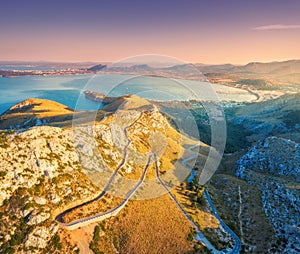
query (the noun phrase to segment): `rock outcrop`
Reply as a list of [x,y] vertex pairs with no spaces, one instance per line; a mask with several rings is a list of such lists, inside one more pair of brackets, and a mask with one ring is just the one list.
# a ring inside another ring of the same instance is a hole
[[269,137],[263,141],[259,141],[256,145],[250,148],[247,153],[238,160],[235,172],[235,175],[245,180],[252,185],[256,186],[261,191],[262,207],[268,219],[274,227],[276,234],[280,240],[277,244],[276,248],[281,250],[282,253],[299,253],[300,249],[299,238],[300,232],[299,228],[300,222],[300,195],[299,191],[300,171],[300,145],[290,140],[274,137]]
[[243,171],[246,169],[251,169],[256,170],[274,175],[278,175],[283,176],[290,177],[300,183],[300,145],[290,140],[274,137],[269,137],[264,140],[259,142],[255,145],[249,148],[248,152],[240,158],[237,162],[237,166],[238,168],[236,172],[237,175],[243,177]]
[[[112,183],[112,190],[116,191],[121,183],[126,183],[126,175],[132,179],[140,179],[149,154],[155,146],[162,147],[162,151],[154,150],[161,155],[166,155],[164,160],[159,161],[163,170],[172,172],[172,165],[171,161],[177,159],[183,148],[181,142],[181,135],[170,125],[165,117],[152,105],[146,100],[135,96],[124,96],[119,102],[116,98],[111,107],[118,109],[104,118],[101,122],[97,121],[90,125],[85,122],[71,128],[67,126],[62,127],[43,126],[45,118],[51,121],[58,116],[72,116],[72,110],[54,102],[49,104],[54,106],[47,111],[47,101],[36,99],[27,100],[11,108],[1,119],[1,124],[10,128],[18,126],[22,129],[0,131],[0,251],[8,252],[12,248],[24,251],[33,250],[38,252],[54,244],[52,240],[56,232],[57,223],[56,216],[67,209],[78,205],[97,197],[103,190],[111,176],[124,157],[124,150],[127,145],[125,165],[118,172],[118,181]],[[124,185],[124,196],[128,191],[128,186]],[[184,142],[193,142],[187,138]],[[17,122],[21,118],[21,125]],[[27,119],[25,122],[23,116]]]

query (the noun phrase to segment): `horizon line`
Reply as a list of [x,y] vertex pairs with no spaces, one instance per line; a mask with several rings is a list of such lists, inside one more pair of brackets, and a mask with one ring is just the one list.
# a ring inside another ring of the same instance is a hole
[[[29,63],[43,63],[52,64],[50,63],[57,64],[88,64],[86,63],[95,64],[110,64],[118,61],[97,61],[93,60],[79,61],[65,61],[45,60],[1,60],[0,58],[0,64],[3,63],[12,63],[10,64],[17,63]],[[194,65],[198,64],[205,65],[226,65],[228,64],[236,66],[241,66],[253,63],[264,63],[266,64],[271,63],[275,63],[291,61],[300,61],[300,59],[294,58],[295,59],[287,58],[286,59],[270,60],[264,60],[266,61],[260,60],[249,61],[242,63],[223,62],[215,63],[195,62],[190,62],[186,61],[185,64],[190,64]],[[134,62],[131,63],[134,64]],[[139,63],[142,64],[144,63]]]

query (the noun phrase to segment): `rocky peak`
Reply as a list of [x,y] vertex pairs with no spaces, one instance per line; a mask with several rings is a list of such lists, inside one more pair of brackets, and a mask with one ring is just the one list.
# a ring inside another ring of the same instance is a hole
[[245,169],[257,170],[275,175],[290,177],[299,182],[300,180],[300,145],[293,141],[287,139],[275,137],[269,137],[261,141],[258,141],[257,144],[249,148],[248,152],[237,161],[237,169],[236,174],[241,175]]

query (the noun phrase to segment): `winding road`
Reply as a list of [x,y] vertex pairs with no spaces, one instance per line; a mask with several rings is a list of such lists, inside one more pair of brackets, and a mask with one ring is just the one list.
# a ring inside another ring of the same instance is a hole
[[[171,198],[175,203],[190,223],[196,230],[197,234],[196,238],[197,240],[202,242],[212,253],[220,253],[219,251],[215,249],[215,248],[203,234],[199,228],[190,217],[173,195],[161,179],[159,175],[159,168],[158,166],[156,154],[154,154],[155,165],[156,169],[156,176],[159,182],[167,192]],[[184,161],[192,160],[189,158]],[[192,147],[191,148],[191,149],[197,146],[199,145],[197,145]]]
[[[235,244],[233,249],[227,249],[223,251],[218,251],[214,248],[211,248],[211,246],[206,245],[208,249],[209,249],[214,253],[227,253],[238,254],[240,251],[241,246],[241,242],[238,236],[222,221],[217,212],[213,204],[208,192],[205,188],[204,193],[205,197],[212,211],[212,212],[216,218],[222,226],[231,236],[234,240]],[[182,164],[191,171],[191,175],[188,179],[188,182],[191,182],[193,179],[195,174],[193,168],[190,167],[186,165],[186,162],[196,158],[198,156],[196,152],[193,152],[193,156],[190,157],[184,160],[183,160]],[[198,146],[201,144],[197,144],[188,148],[188,150],[193,151],[191,150]],[[199,238],[200,236],[202,243],[203,241],[203,237],[204,237],[201,231],[200,232]]]
[[[149,167],[151,156],[148,156],[148,160],[143,172],[143,173],[139,181],[136,185],[128,194],[125,198],[119,205],[112,209],[106,212],[105,212],[92,216],[77,220],[73,221],[69,223],[61,223],[66,227],[71,227],[76,225],[80,226],[80,224],[85,223],[91,221],[95,222],[94,221],[99,218],[109,215],[113,216],[113,215],[121,210],[132,196],[144,181],[148,167]],[[76,208],[72,208],[71,210],[74,209]]]
[[[203,234],[199,228],[183,208],[173,195],[160,177],[159,172],[159,168],[157,160],[157,155],[154,153],[148,153],[148,159],[146,164],[142,175],[135,187],[131,190],[120,204],[114,208],[106,212],[101,213],[96,215],[73,221],[68,223],[64,223],[62,219],[64,215],[76,209],[89,204],[93,202],[97,201],[103,197],[107,192],[115,177],[118,173],[120,169],[125,164],[127,155],[127,149],[131,142],[127,135],[127,129],[129,128],[141,118],[142,114],[128,126],[124,128],[124,132],[126,137],[128,141],[124,148],[123,153],[123,158],[122,160],[110,178],[107,185],[101,193],[95,198],[89,201],[83,203],[77,206],[68,209],[56,216],[56,221],[61,225],[69,229],[74,229],[91,222],[99,221],[99,220],[107,218],[107,217],[116,215],[125,205],[138,189],[144,181],[146,176],[147,170],[151,161],[151,157],[153,156],[155,164],[156,173],[156,177],[158,181],[166,191],[186,218],[195,229],[197,233],[195,238],[208,248],[211,252],[215,254],[224,253],[228,253],[239,254],[241,245],[240,239],[236,235],[220,218],[216,210],[213,205],[207,190],[204,190],[204,194],[211,209],[214,215],[219,222],[222,226],[233,238],[235,242],[235,245],[233,249],[228,249],[220,251],[215,248],[210,242]],[[195,175],[194,170],[186,164],[189,161],[197,158],[198,154],[193,151],[193,155],[187,158],[182,161],[182,165],[187,168],[191,171],[191,175],[188,179],[188,183],[192,181]],[[191,152],[196,146],[197,148],[200,144],[200,143],[195,145],[188,148]]]
[[[124,132],[127,139],[128,140],[126,145],[123,150],[123,158],[122,160],[110,178],[107,185],[106,186],[102,192],[95,198],[81,204],[68,209],[61,213],[56,216],[55,220],[65,227],[71,226],[71,224],[74,225],[74,223],[64,223],[62,220],[63,216],[64,216],[74,210],[94,202],[100,200],[107,192],[116,175],[117,175],[120,169],[122,168],[126,161],[127,153],[127,149],[131,142],[128,138],[127,135],[127,129],[131,127],[133,125],[141,118],[142,114],[141,112],[141,115],[134,121],[129,125],[124,128]],[[103,122],[106,118],[106,114],[105,114],[103,119],[102,120]],[[97,218],[98,215],[93,216]],[[103,215],[109,213],[107,212],[108,213],[103,213]],[[146,169],[149,165],[145,165],[147,166]],[[149,157],[148,160],[149,162]]]
[[[182,165],[187,168],[191,171],[191,174],[188,179],[188,182],[191,182],[193,179],[195,175],[195,171],[190,167],[186,165],[187,162],[197,158],[198,154],[195,152],[193,152],[193,155],[191,157],[187,158],[182,161]],[[202,144],[197,144],[193,146],[191,146],[187,149],[191,151],[193,150],[191,149],[193,149],[201,145]]]
[[204,193],[204,194],[210,207],[211,208],[214,215],[219,222],[226,231],[231,235],[235,242],[234,248],[229,252],[227,253],[232,253],[236,254],[240,252],[241,244],[241,242],[237,235],[222,221],[217,212],[213,204],[209,195],[208,191],[205,188]]

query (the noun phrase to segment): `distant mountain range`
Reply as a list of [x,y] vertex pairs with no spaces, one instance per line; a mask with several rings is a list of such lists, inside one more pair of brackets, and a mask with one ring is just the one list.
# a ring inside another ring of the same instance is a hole
[[221,72],[244,73],[248,73],[281,74],[287,74],[292,72],[295,73],[300,73],[300,60],[287,60],[289,61],[277,62],[264,63],[256,62],[252,62],[245,65],[243,65],[239,66],[230,64],[216,65],[206,65],[196,64],[195,66],[200,70],[203,72]]
[[[263,63],[261,62],[251,62],[245,65],[221,64],[211,64],[195,63],[191,64],[204,73],[211,72],[222,72],[245,73],[254,73],[285,74],[289,73],[294,72],[300,73],[300,60],[289,60],[285,61],[280,61]],[[94,62],[59,62],[37,61],[0,61],[0,65],[19,66],[27,66],[60,67],[64,68],[72,67],[92,69],[98,67],[97,70],[100,70],[99,67],[103,67],[111,64],[108,62],[102,62],[98,63]],[[159,64],[151,63],[140,64],[134,63],[126,63],[122,64],[119,64],[111,68],[120,69],[124,68],[136,70],[137,69],[148,69],[177,70],[183,68],[185,64],[179,65],[175,65],[168,67],[152,67],[155,66],[159,66]],[[187,63],[188,66],[190,63]],[[172,65],[171,63],[168,65]]]
[[[293,73],[300,73],[300,60],[287,60],[289,61],[277,62],[263,63],[255,62],[247,63],[249,64],[238,66],[240,65],[225,64],[215,65],[197,64],[193,64],[198,70],[204,73],[209,73],[213,72],[218,73],[243,73],[270,74],[283,75]],[[175,65],[171,67],[161,68],[162,67],[156,68],[152,67],[147,64],[142,64],[138,65],[122,66],[108,68],[114,70],[121,70],[125,69],[134,71],[138,69],[139,70],[143,69],[144,70],[168,70],[170,71],[186,69],[189,64]]]
[[[218,65],[208,65],[199,63],[193,64],[177,64],[173,65],[169,63],[168,65],[163,67],[161,63],[156,64],[152,62],[146,63],[124,63],[118,64],[85,62],[83,63],[66,63],[44,62],[16,62],[0,61],[0,75],[7,77],[13,76],[32,75],[68,75],[92,73],[96,72],[140,75],[161,76],[169,78],[207,80],[213,83],[218,83],[236,87],[242,87],[249,90],[283,90],[286,92],[299,92],[300,78],[300,60],[289,60],[285,61],[265,63],[254,62],[243,65],[222,64]],[[43,70],[29,72],[25,71],[14,72],[14,71],[1,70],[1,65],[13,67],[23,66],[44,67],[59,68],[64,70],[53,70],[49,71]]]

